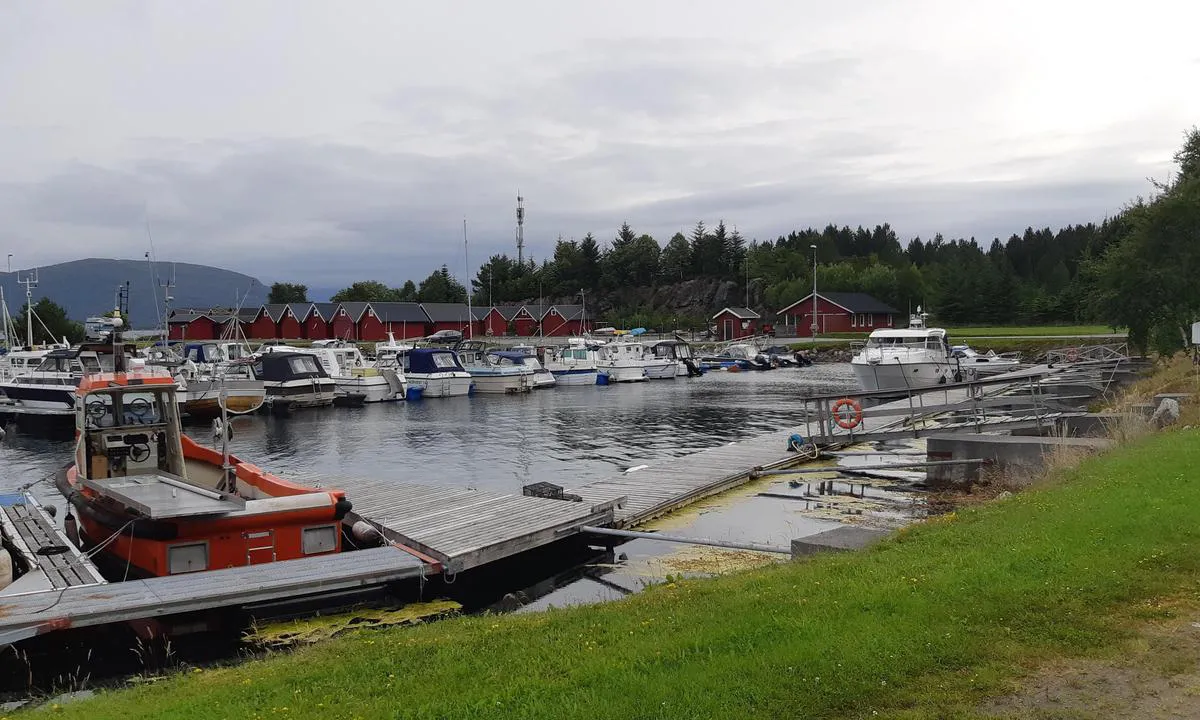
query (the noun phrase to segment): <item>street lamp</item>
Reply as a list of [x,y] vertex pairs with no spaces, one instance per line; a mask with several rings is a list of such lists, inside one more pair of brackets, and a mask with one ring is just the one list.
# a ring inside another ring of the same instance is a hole
[[813,303],[811,330],[812,342],[815,344],[818,327],[817,316],[817,245],[811,243],[810,247],[813,251],[813,293],[812,291]]

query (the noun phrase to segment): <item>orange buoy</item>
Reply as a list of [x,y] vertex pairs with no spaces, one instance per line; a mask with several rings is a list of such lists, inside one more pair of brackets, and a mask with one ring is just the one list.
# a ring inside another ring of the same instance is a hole
[[855,400],[851,398],[843,398],[836,401],[832,407],[832,413],[835,421],[838,426],[844,429],[851,430],[858,426],[862,420],[862,412],[861,405]]

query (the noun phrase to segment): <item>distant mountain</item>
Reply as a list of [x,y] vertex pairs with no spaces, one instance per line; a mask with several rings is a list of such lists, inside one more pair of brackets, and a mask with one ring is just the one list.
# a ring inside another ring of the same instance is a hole
[[[171,307],[254,306],[265,303],[268,291],[256,278],[228,270],[196,264],[160,262],[152,264],[144,260],[96,259],[92,258],[37,268],[39,284],[32,292],[34,302],[46,296],[65,308],[71,318],[79,321],[113,309],[117,287],[127,281],[130,285],[130,323],[134,329],[152,328],[161,323],[161,309],[163,305],[163,288],[159,285],[173,279],[175,287],[171,288]],[[0,272],[0,282],[10,313],[17,314],[25,303],[24,286],[17,283],[18,277],[25,278],[26,270],[10,273]]]

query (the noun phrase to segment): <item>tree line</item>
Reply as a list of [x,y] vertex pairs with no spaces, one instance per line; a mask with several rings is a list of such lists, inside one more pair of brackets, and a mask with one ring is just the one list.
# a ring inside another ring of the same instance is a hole
[[[1029,227],[1006,238],[982,242],[973,237],[901,238],[888,222],[869,228],[831,225],[796,230],[771,240],[749,241],[722,220],[711,226],[700,220],[687,235],[678,231],[664,244],[624,223],[610,241],[602,241],[589,231],[580,241],[559,239],[550,258],[519,262],[507,254],[492,255],[469,282],[473,301],[479,305],[527,302],[541,297],[569,301],[584,296],[590,305],[620,306],[617,297],[626,289],[711,279],[734,283],[740,296],[750,285],[754,308],[768,315],[811,293],[815,260],[818,290],[866,292],[904,313],[921,305],[945,324],[1035,324],[1101,322],[1131,329],[1131,337],[1139,342],[1177,340],[1184,320],[1200,314],[1200,289],[1187,268],[1200,267],[1200,249],[1195,217],[1200,169],[1200,134],[1193,128],[1176,158],[1181,170],[1172,182],[1157,185],[1152,199],[1138,200],[1114,217],[1055,229]],[[443,267],[415,286],[411,281],[396,289],[374,281],[356,283],[334,295],[334,300],[464,301],[467,289]],[[632,308],[622,314],[665,321],[669,318],[651,308]]]

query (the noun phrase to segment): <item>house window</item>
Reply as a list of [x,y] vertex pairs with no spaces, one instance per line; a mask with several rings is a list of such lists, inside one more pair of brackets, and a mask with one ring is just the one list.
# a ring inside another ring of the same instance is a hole
[[872,314],[868,314],[867,318],[869,327],[873,327],[874,325],[874,315]]
[[853,327],[857,327],[857,315],[855,314],[851,314],[852,326]]

